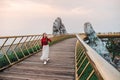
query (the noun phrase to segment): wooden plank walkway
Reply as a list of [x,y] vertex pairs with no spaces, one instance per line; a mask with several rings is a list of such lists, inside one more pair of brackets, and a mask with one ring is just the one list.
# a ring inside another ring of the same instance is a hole
[[73,69],[75,69],[74,64],[75,66],[74,59],[74,51],[76,40],[75,38],[70,38],[72,39],[68,39],[60,42],[51,46],[50,49],[50,61],[45,65],[40,61],[39,57],[41,56],[41,52],[38,54],[36,54],[25,60],[7,69],[2,72],[0,72],[0,80],[74,80],[74,74],[75,70]]

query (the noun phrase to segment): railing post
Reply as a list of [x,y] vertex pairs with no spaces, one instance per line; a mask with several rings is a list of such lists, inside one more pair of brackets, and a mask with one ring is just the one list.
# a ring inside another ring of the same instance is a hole
[[28,53],[29,55],[30,53],[26,45],[26,42],[29,37],[30,36],[27,36],[21,47],[24,45]]
[[0,50],[4,47],[5,43],[8,41],[8,37],[4,42],[2,46],[1,45]]
[[18,61],[19,59],[17,55],[16,52],[13,48],[12,46],[15,41],[17,38],[18,37],[16,37],[13,42],[10,48],[11,48],[15,55],[17,59]]
[[23,39],[23,37],[22,36],[20,40],[14,49],[15,50],[18,46],[20,50],[21,51],[23,56],[25,57],[25,55],[23,51],[19,45]]
[[[76,77],[76,80],[82,80],[80,79],[84,80],[82,79],[87,80],[89,80],[94,77],[95,79],[102,80],[119,80],[120,78],[120,73],[111,65],[104,59],[95,51],[90,47],[77,35],[78,41],[76,42],[75,55],[75,71],[76,69],[75,73],[76,71],[75,75],[78,75],[74,77]],[[82,50],[78,49],[81,48]],[[85,51],[82,51],[83,49]],[[81,54],[82,52],[82,56]],[[88,72],[90,73],[87,73]],[[84,79],[85,78],[87,79]]]
[[5,50],[2,49],[7,41],[8,41],[9,38],[7,38],[3,44],[1,48],[1,50],[4,54],[7,59],[7,60],[11,66],[11,62],[8,56],[5,51]]
[[[38,40],[40,44],[40,38],[42,37],[38,36],[34,43],[34,44],[36,47],[37,49],[37,45],[40,49],[38,42],[37,44]],[[38,49],[37,50],[38,52]]]
[[[9,67],[14,64],[15,64],[24,59],[32,55],[33,54],[30,54],[31,49],[32,51],[31,53],[39,51],[38,49],[40,49],[40,40],[39,40],[41,37],[41,35],[26,35],[24,36],[12,36],[0,37],[0,40],[1,38],[3,42],[2,43],[0,47],[1,55],[2,55],[4,56],[0,59],[3,59],[0,61],[1,62],[0,66],[1,66],[0,70],[2,70]],[[4,60],[6,61],[6,63],[5,65],[3,61],[3,64],[1,61]],[[10,41],[10,42],[8,45],[7,42]],[[11,55],[8,54],[12,53],[11,54]]]
[[[33,47],[34,48],[35,47],[37,51],[36,45],[34,45],[35,41],[35,40],[37,36],[35,36],[31,43],[31,44]],[[34,49],[33,48],[33,50],[34,50]]]
[[[41,35],[39,35],[38,38],[34,44],[38,44],[36,45],[40,46],[40,43]],[[40,47],[39,46],[39,48],[40,48]]]
[[31,36],[30,41],[29,39],[28,43],[32,51],[34,52],[34,50],[31,44],[32,41],[31,41],[34,36]]

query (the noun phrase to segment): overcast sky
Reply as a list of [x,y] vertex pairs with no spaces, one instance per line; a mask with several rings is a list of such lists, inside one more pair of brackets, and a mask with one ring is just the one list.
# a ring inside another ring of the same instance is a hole
[[52,31],[53,23],[56,18],[57,17],[61,17],[64,24],[66,28],[69,33],[76,33],[83,32],[84,26],[83,26],[85,22],[90,22],[93,26],[94,29],[98,32],[120,32],[120,0],[0,0],[0,35],[16,35],[35,34],[40,34],[44,32],[51,33],[52,33]]

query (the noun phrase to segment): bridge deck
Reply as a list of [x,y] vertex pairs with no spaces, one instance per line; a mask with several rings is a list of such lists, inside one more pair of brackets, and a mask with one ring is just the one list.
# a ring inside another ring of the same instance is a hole
[[49,60],[48,64],[44,65],[43,62],[40,61],[39,57],[41,56],[41,52],[38,54],[36,54],[25,60],[7,69],[0,73],[0,80],[74,80],[74,51],[76,39],[74,38],[70,39],[68,39],[53,45],[53,46],[50,47],[50,62]]

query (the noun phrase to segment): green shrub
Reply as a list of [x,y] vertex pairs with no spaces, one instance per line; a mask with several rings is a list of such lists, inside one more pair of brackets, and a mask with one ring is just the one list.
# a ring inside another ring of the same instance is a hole
[[17,59],[14,53],[13,52],[11,53],[6,54],[8,55],[8,59],[9,58],[11,63],[17,61]]
[[4,67],[5,66],[9,65],[9,63],[6,57],[5,58],[5,54],[4,56],[0,58],[0,68]]
[[20,52],[16,52],[17,55],[19,59],[23,58],[24,57],[22,52],[18,51]]
[[[86,55],[84,54],[84,52],[82,52],[82,48],[80,47],[80,44],[77,45],[77,53],[76,54],[77,54],[76,60],[77,59],[77,68],[79,68],[77,72],[78,76],[80,76],[79,80],[86,80],[88,77],[89,76],[93,69],[92,65],[90,63],[88,65],[86,68],[83,73],[82,72],[84,68],[84,69],[88,62],[88,59],[87,58],[84,60],[84,59]],[[98,77],[96,75],[94,71],[93,75],[90,78],[89,80],[98,80]],[[81,73],[83,74],[80,76]],[[82,54],[84,55],[82,56]],[[83,60],[85,61],[83,62]],[[81,59],[81,60],[80,59]],[[80,60],[80,61],[79,60]],[[79,62],[78,62],[79,61]],[[83,62],[83,63],[82,62]],[[81,66],[81,67],[80,66]],[[79,67],[80,67],[80,68]]]

